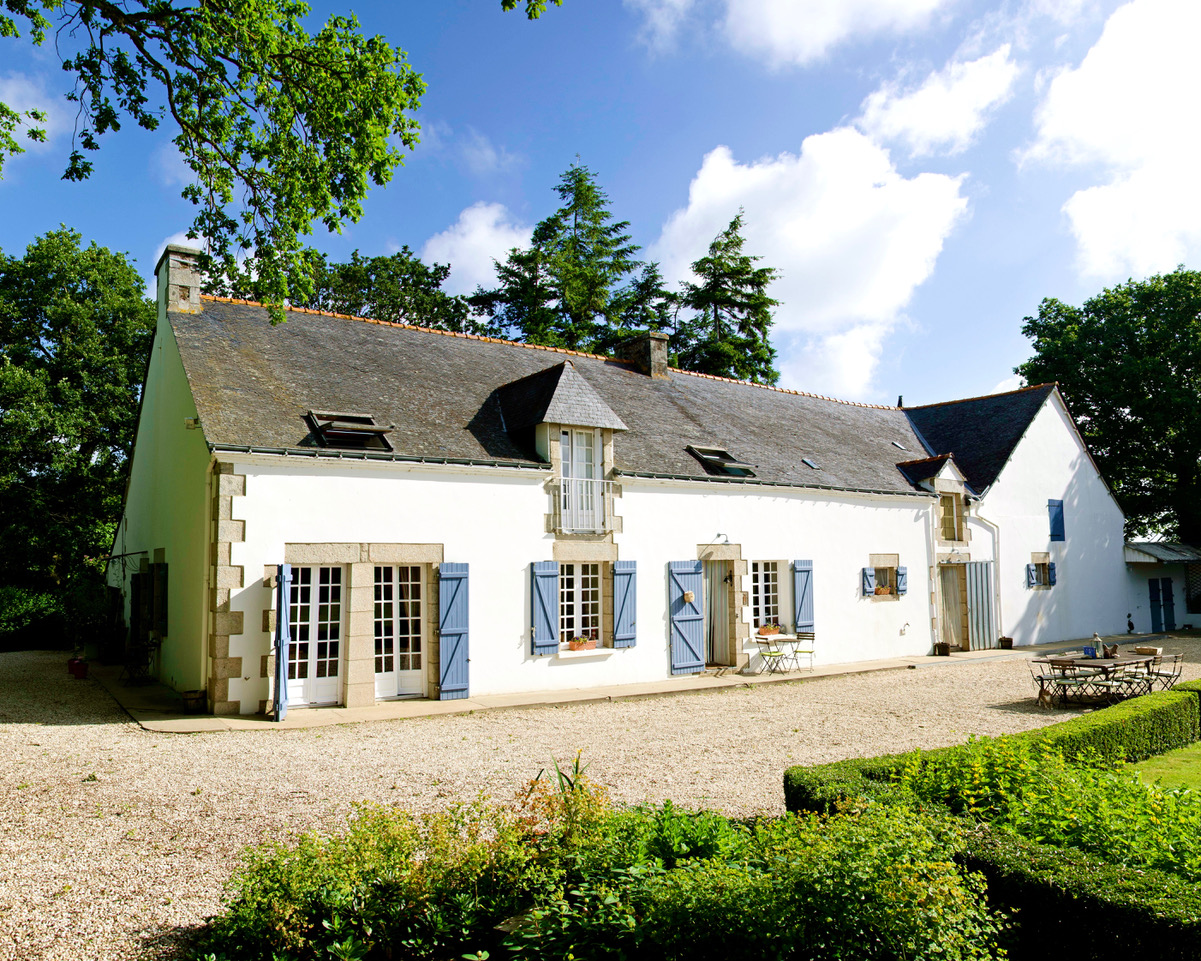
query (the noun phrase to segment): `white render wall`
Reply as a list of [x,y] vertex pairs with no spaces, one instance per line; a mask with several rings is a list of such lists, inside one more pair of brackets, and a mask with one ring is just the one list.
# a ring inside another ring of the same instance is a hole
[[[1000,528],[997,570],[1001,605],[1000,630],[1020,644],[1036,644],[1125,632],[1129,581],[1124,559],[1123,516],[1086,452],[1057,393],[1053,392],[1028,428],[1000,475],[979,503],[979,514]],[[1048,553],[1056,566],[1057,584],[1047,591],[1025,587],[1025,569],[1033,553]],[[1053,498],[1064,501],[1065,541],[1051,542],[1047,501]]]
[[[530,562],[553,559],[553,536],[545,532],[549,472],[350,462],[225,454],[246,478],[245,496],[233,498],[233,519],[245,521],[245,541],[232,544],[232,565],[245,567],[244,588],[233,591],[230,610],[243,612],[244,634],[230,637],[230,657],[242,657],[243,677],[231,679],[229,697],[251,712],[268,696],[268,682],[259,676],[261,656],[269,652],[271,639],[262,628],[262,611],[273,604],[262,570],[283,560],[286,543],[369,543],[442,544],[444,561],[470,564],[470,693],[476,695],[559,690],[669,678],[667,568],[670,561],[696,560],[699,547],[724,534],[746,560],[813,560],[818,664],[931,652],[928,530],[935,500],[931,497],[878,496],[622,478],[623,496],[615,502],[625,530],[615,536],[619,559],[637,561],[637,645],[583,657],[533,656],[530,652]],[[909,592],[902,598],[861,598],[860,573],[871,553],[897,553],[909,573]],[[791,572],[781,568],[782,602],[791,603]]]

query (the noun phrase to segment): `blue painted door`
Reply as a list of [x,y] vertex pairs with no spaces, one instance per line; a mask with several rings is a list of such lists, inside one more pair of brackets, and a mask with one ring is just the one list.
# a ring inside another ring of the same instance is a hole
[[1149,582],[1151,629],[1153,633],[1158,633],[1163,631],[1163,620],[1161,607],[1160,588],[1160,579],[1156,578],[1151,578]]
[[468,673],[469,661],[469,622],[468,563],[444,563],[439,566],[439,667],[440,699],[466,699],[469,695]]
[[1174,601],[1172,581],[1170,578],[1163,578],[1161,582],[1161,597],[1163,613],[1164,630],[1170,631],[1175,630],[1176,626],[1174,614]]
[[703,561],[669,562],[669,601],[671,673],[676,674],[696,673],[704,669],[704,647],[705,643]]

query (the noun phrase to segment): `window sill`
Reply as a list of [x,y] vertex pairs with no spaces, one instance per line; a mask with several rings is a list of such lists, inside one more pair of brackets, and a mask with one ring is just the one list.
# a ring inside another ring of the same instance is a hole
[[600,648],[573,651],[566,649],[562,649],[555,653],[555,657],[562,659],[575,659],[607,657],[615,653],[615,649],[610,647]]
[[893,593],[891,594],[876,594],[866,595],[867,599],[877,602],[894,602],[900,600],[907,595],[901,594]]

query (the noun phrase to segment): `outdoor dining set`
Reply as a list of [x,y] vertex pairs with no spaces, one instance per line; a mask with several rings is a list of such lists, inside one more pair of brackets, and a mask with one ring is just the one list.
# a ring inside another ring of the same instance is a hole
[[1086,647],[1080,651],[1071,651],[1037,657],[1030,662],[1033,679],[1038,688],[1038,703],[1054,706],[1072,703],[1112,703],[1156,690],[1171,689],[1180,678],[1183,653],[1164,654],[1159,647],[1134,647],[1130,651],[1119,653],[1114,645],[1101,649]]

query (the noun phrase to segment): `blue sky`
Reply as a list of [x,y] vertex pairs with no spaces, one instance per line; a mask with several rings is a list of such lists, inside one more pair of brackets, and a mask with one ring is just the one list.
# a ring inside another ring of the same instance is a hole
[[[775,335],[783,386],[855,400],[917,404],[1016,387],[1011,368],[1030,354],[1020,324],[1048,295],[1075,303],[1114,283],[1201,262],[1201,178],[1197,173],[1196,105],[1201,97],[1201,5],[1194,0],[1012,0],[569,0],[534,23],[499,10],[499,0],[403,0],[353,6],[365,29],[403,48],[430,85],[420,112],[424,140],[387,187],[371,192],[362,222],[312,240],[335,259],[392,252],[406,244],[426,259],[452,263],[451,289],[466,292],[489,280],[491,265],[556,207],[553,185],[577,155],[596,173],[618,218],[629,220],[634,239],[676,282],[741,207],[745,209],[747,249],[780,271]],[[92,179],[81,186],[59,180],[72,133],[63,75],[47,52],[0,39],[0,101],[52,109],[51,142],[7,163],[0,187],[0,249],[15,255],[37,236],[64,223],[102,245],[128,252],[147,275],[168,238],[181,238],[194,213],[179,196],[185,172],[170,143],[171,132],[122,131],[105,137]],[[313,26],[347,6],[315,4]]]

